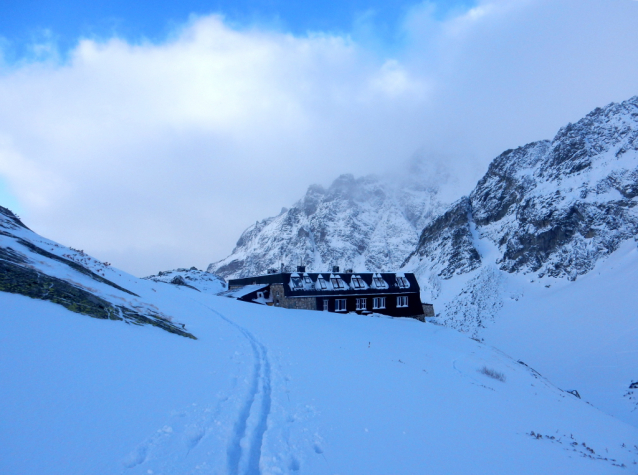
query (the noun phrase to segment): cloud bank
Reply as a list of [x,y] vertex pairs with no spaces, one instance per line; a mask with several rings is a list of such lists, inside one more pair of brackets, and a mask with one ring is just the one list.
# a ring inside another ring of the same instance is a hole
[[257,219],[272,215],[301,197],[310,183],[328,184],[341,173],[383,174],[401,167],[417,154],[434,171],[451,177],[442,192],[449,200],[469,191],[494,156],[508,148],[552,136],[565,122],[577,120],[591,109],[638,94],[638,34],[634,26],[638,16],[638,2],[627,0],[592,1],[492,0],[443,20],[436,20],[431,4],[417,4],[405,17],[402,46],[390,57],[344,36],[316,33],[301,37],[261,28],[232,28],[219,16],[194,18],[164,42],[132,44],[117,38],[101,41],[82,39],[63,63],[54,54],[17,65],[3,65],[0,76],[0,172],[20,201],[25,220],[39,233],[97,256],[139,276],[169,268],[194,265],[201,267],[228,254],[242,230]]

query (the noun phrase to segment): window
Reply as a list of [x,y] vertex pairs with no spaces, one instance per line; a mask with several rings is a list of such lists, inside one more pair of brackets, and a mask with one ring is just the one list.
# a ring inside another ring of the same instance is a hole
[[373,298],[373,309],[385,309],[386,299],[385,297],[377,297]]
[[410,284],[409,283],[405,277],[397,277],[397,283],[400,288],[409,288]]
[[345,285],[344,281],[340,278],[331,278],[331,282],[333,286],[334,289],[345,289]]
[[346,311],[346,299],[335,299],[335,311]]
[[297,289],[301,289],[303,286],[301,278],[297,277],[292,277],[291,280],[294,288]]
[[397,307],[407,307],[408,305],[408,296],[398,296],[397,299]]
[[357,298],[356,301],[356,309],[359,310],[366,310],[367,308],[367,299],[365,298]]
[[385,282],[382,278],[378,277],[374,277],[373,280],[373,282],[376,288],[384,288],[386,287],[386,283]]
[[312,281],[310,277],[308,276],[304,276],[304,283],[308,285],[312,285],[313,282]]
[[325,290],[326,288],[327,290],[327,283],[325,279],[321,276],[320,275],[317,281],[321,289]]
[[329,300],[327,299],[323,299],[323,311],[328,311],[329,309]]
[[356,289],[360,289],[365,288],[365,285],[362,279],[358,277],[353,277],[351,280],[351,282],[352,286]]

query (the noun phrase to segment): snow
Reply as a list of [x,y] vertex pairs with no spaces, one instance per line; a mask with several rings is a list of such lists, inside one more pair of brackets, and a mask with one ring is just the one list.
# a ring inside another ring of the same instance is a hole
[[214,274],[191,267],[190,269],[183,268],[167,271],[160,272],[156,275],[145,277],[144,279],[156,282],[171,283],[176,277],[180,277],[189,285],[201,291],[216,294],[226,289],[226,283],[222,278]]
[[629,385],[637,380],[638,352],[636,345],[638,326],[635,291],[638,272],[638,249],[634,239],[623,242],[617,251],[607,258],[599,261],[593,270],[573,282],[565,279],[510,273],[499,270],[495,264],[485,259],[482,268],[446,282],[434,303],[438,316],[435,320],[494,346],[527,363],[562,388],[577,389],[582,398],[604,411],[634,426],[638,426],[638,405],[634,394],[630,394]]
[[[450,246],[431,247],[439,254],[418,268],[424,301],[433,302],[438,315],[429,323],[383,316],[292,310],[251,304],[215,295],[225,284],[217,276],[193,269],[178,269],[140,280],[74,249],[67,248],[22,228],[0,207],[0,249],[9,260],[17,251],[27,260],[16,264],[65,281],[113,305],[161,320],[195,335],[196,340],[136,321],[99,320],[52,303],[0,291],[0,384],[0,473],[5,474],[317,474],[597,474],[636,473],[638,465],[638,396],[631,387],[638,378],[638,322],[635,293],[638,257],[634,228],[635,196],[617,227],[600,225],[601,240],[576,237],[544,262],[555,267],[571,253],[584,263],[573,272],[509,272],[503,270],[502,236],[522,230],[513,210],[490,224],[476,227],[478,212],[485,218],[493,208],[468,207],[468,245],[480,253],[479,267],[457,267],[447,280],[437,273],[449,258]],[[418,242],[418,230],[444,210],[432,188],[407,188],[404,194],[375,179],[343,176],[327,190],[314,186],[297,206],[246,230],[232,255],[218,265],[230,276],[235,262],[241,260],[246,271],[302,260],[319,271],[335,264],[378,270],[402,262]],[[638,154],[629,147],[636,103],[630,114],[610,122],[597,139],[587,136],[587,146],[598,154],[594,166],[570,174],[554,165],[534,170],[549,148],[564,145],[543,141],[526,147],[521,178],[539,213],[566,208],[577,202],[605,204],[621,197],[616,190],[632,184]],[[556,136],[578,139],[581,127],[567,126]],[[616,105],[586,118],[583,123],[614,113]],[[485,184],[488,199],[499,201],[491,185]],[[166,285],[179,275],[190,285]],[[566,391],[577,390],[582,400]]]
[[593,271],[573,282],[544,280],[519,284],[523,290],[521,300],[506,299],[494,325],[490,325],[481,335],[487,341],[531,364],[544,375],[562,386],[576,388],[582,397],[606,412],[638,427],[638,404],[627,397],[630,384],[637,379],[638,357],[638,316],[636,312],[636,277],[638,273],[638,252],[635,241],[629,239],[608,259],[599,262]]
[[[1,474],[93,473],[154,474],[214,473],[229,474],[325,473],[416,474],[424,472],[453,474],[618,473],[613,463],[630,465],[637,456],[638,429],[609,416],[560,389],[501,352],[444,327],[406,319],[271,308],[219,297],[183,287],[161,285],[141,280],[135,285],[141,299],[186,324],[197,340],[187,339],[156,328],[88,318],[53,304],[0,292],[1,318],[0,370],[3,386],[3,403],[0,407]],[[504,383],[480,372],[483,366],[506,375]]]
[[[460,200],[450,210],[455,226],[445,226],[443,222],[422,234],[428,237],[405,268],[416,272],[422,291],[422,300],[433,303],[437,316],[433,320],[500,349],[532,366],[560,387],[578,390],[583,399],[611,415],[634,426],[638,426],[638,393],[629,386],[638,378],[636,290],[638,271],[638,223],[636,185],[638,177],[638,96],[619,104],[611,104],[560,130],[554,140],[538,142],[505,152],[493,161],[488,171],[468,198]],[[470,262],[471,251],[476,251],[481,257]],[[456,245],[451,245],[455,234],[459,238]]]

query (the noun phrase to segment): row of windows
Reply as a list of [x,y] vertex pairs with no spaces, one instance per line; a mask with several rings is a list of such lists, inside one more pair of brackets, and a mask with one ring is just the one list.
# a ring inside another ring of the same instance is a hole
[[[312,286],[313,282],[309,276],[304,276],[302,281],[302,277],[292,277],[291,280],[295,290],[301,289],[305,286]],[[330,280],[334,289],[345,289],[345,282],[339,277],[332,277]],[[352,287],[356,289],[364,289],[366,286],[365,282],[359,277],[353,277],[351,280]],[[374,276],[373,281],[375,288],[387,288],[386,282],[382,279]],[[397,277],[397,283],[400,288],[409,288],[409,283],[405,277]],[[321,275],[316,281],[321,289],[327,289],[327,282]]]
[[303,288],[304,283],[307,285],[312,285],[313,283],[309,276],[304,276],[302,282],[302,278],[298,277],[293,277],[291,278],[293,285],[294,289],[299,289]]
[[[373,305],[372,309],[386,309],[386,297],[373,297]],[[367,298],[356,298],[356,310],[367,310]],[[346,299],[335,299],[335,311],[346,311]],[[397,307],[408,307],[408,296],[397,296]],[[329,299],[323,299],[323,310],[328,312]]]

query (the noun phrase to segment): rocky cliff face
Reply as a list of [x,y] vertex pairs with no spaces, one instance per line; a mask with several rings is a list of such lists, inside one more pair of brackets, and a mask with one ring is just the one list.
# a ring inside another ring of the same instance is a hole
[[613,103],[604,108],[598,108],[576,123],[563,127],[551,141],[541,141],[505,152],[495,159],[470,195],[454,204],[448,211],[425,227],[421,234],[417,248],[406,261],[406,266],[416,268],[422,276],[433,274],[444,279],[475,270],[485,262],[481,246],[495,247],[497,268],[510,273],[535,273],[539,276],[564,277],[573,280],[592,269],[597,260],[616,250],[621,242],[638,234],[638,111],[638,96],[619,104]]
[[469,272],[481,266],[481,258],[473,242],[471,225],[472,221],[472,211],[471,202],[467,197],[463,197],[442,214],[434,219],[422,232],[417,246],[404,263],[408,265],[411,261],[424,262],[428,267],[439,269],[438,276],[448,280],[455,275]]
[[356,179],[351,175],[341,175],[327,190],[315,184],[309,188],[305,197],[290,209],[284,209],[280,215],[258,222],[243,233],[231,255],[225,259],[210,265],[207,271],[228,278],[233,278],[265,273],[270,268],[279,269],[282,263],[290,269],[302,262],[310,272],[328,270],[333,265],[360,270],[377,271],[396,270],[416,246],[420,230],[444,208],[438,201],[435,188],[414,181],[398,183],[386,182],[371,176]]

